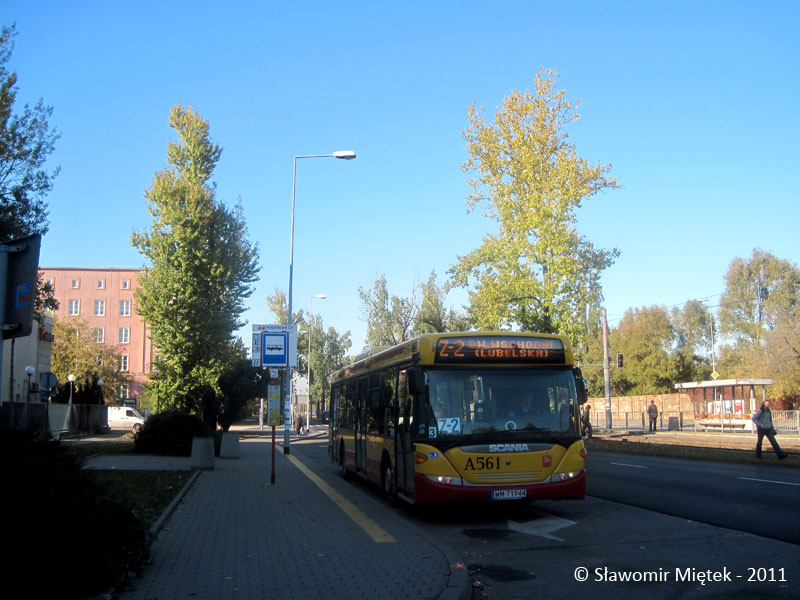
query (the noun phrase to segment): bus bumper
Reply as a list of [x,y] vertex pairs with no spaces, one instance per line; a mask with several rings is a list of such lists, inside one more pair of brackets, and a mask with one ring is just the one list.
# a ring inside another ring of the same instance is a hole
[[493,491],[516,490],[525,490],[525,496],[519,499],[525,501],[545,499],[573,499],[580,500],[585,498],[586,488],[586,470],[581,470],[577,475],[565,481],[547,481],[539,483],[516,485],[457,485],[438,483],[421,474],[415,474],[415,504],[429,504],[459,502],[476,502],[493,500]]

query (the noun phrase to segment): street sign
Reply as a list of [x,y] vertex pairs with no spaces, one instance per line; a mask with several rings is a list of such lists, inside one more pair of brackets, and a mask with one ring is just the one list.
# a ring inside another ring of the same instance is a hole
[[271,325],[253,324],[252,329],[251,361],[253,366],[274,367],[284,368],[297,366],[297,325]]
[[261,341],[261,348],[262,366],[277,367],[285,367],[288,363],[288,355],[289,335],[285,332],[271,333],[263,331]]
[[713,371],[711,375],[712,379],[716,381],[720,376],[720,375],[717,371]]
[[3,260],[5,264],[6,271],[1,276],[0,292],[5,296],[4,314],[0,314],[0,325],[2,325],[2,339],[8,339],[27,336],[32,332],[33,306],[36,290],[41,236],[39,234],[1,244],[0,251],[4,256]]
[[279,426],[281,421],[280,420],[281,415],[280,412],[280,385],[268,385],[268,424],[271,426]]

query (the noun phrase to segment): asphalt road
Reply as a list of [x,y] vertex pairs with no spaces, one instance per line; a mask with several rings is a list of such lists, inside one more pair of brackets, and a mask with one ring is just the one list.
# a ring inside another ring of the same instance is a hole
[[[800,521],[797,517],[800,504],[800,469],[790,469],[764,465],[745,465],[594,451],[587,458],[588,481],[587,492],[592,496],[691,520],[750,533],[800,545]],[[794,455],[789,460],[798,460]]]
[[[427,510],[406,506],[394,509],[385,502],[386,510],[393,510],[449,545],[469,568],[473,582],[473,600],[554,599],[589,596],[596,600],[633,597],[664,598],[796,598],[800,579],[800,546],[779,540],[781,529],[789,530],[789,539],[796,539],[796,509],[799,490],[796,470],[739,466],[594,452],[590,464],[589,486],[592,492],[616,496],[614,501],[591,496],[583,501],[544,501],[521,505],[504,503],[447,507]],[[319,471],[332,471],[324,440],[293,445],[293,452],[302,453]],[[378,488],[359,480],[347,482],[347,494],[381,496]],[[774,524],[767,526],[770,538],[748,532],[760,515]],[[702,520],[716,518],[720,513],[736,527],[726,528],[707,524]],[[693,516],[676,516],[676,505]]]

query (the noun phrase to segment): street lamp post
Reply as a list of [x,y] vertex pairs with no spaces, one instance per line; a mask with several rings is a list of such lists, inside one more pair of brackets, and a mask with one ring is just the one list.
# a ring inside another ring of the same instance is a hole
[[66,377],[70,385],[70,392],[69,396],[67,412],[64,424],[64,428],[68,430],[71,429],[71,414],[73,398],[74,381],[76,380],[76,376],[74,374],[70,374]]
[[310,413],[311,391],[310,369],[311,355],[311,321],[310,323],[313,307],[313,298],[322,299],[328,298],[326,294],[317,294],[310,297],[309,314],[308,339],[307,368],[307,380],[308,392],[306,417],[306,431],[309,431],[310,423]]
[[[330,157],[347,160],[351,160],[356,158],[356,153],[353,151],[337,151],[330,154],[312,155],[302,155],[294,157],[291,214],[290,245],[289,272],[287,302],[287,313],[288,325],[292,325],[293,316],[292,311],[293,256],[294,237],[296,172],[297,160],[304,158],[319,158]],[[290,421],[291,399],[291,367],[287,365],[286,374],[286,391],[284,411],[285,409],[284,454],[290,454],[290,435],[291,425]]]
[[30,430],[31,426],[31,409],[30,405],[31,401],[30,399],[31,391],[31,380],[32,376],[35,372],[35,368],[32,365],[26,366],[25,371],[27,375],[28,380],[27,385],[27,393],[26,397],[27,403],[27,426]]

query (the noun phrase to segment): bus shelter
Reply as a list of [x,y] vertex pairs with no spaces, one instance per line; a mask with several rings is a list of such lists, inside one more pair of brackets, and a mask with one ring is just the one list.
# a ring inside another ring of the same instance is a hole
[[695,408],[695,412],[698,416],[721,419],[740,419],[744,424],[749,424],[750,415],[758,410],[758,406],[766,399],[766,388],[774,383],[772,379],[729,379],[723,380],[680,383],[675,384],[675,389],[685,392],[692,398]]

